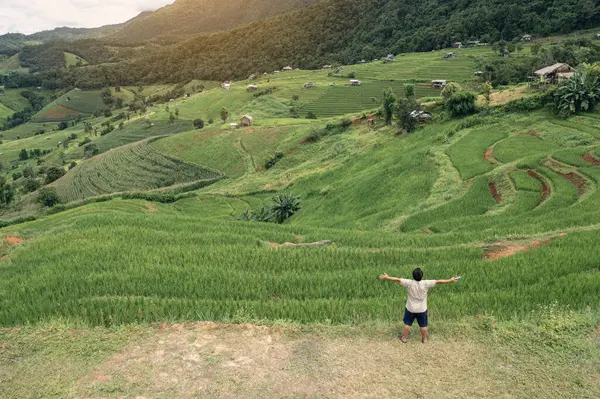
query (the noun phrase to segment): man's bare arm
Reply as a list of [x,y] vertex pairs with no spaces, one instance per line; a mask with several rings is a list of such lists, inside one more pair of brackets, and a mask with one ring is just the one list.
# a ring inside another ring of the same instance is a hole
[[458,279],[457,277],[453,277],[453,278],[446,280],[436,280],[436,285],[441,284],[447,284],[454,283],[459,280]]
[[386,274],[388,273],[385,273],[381,275],[378,277],[382,280],[385,280],[397,283],[400,283],[401,281],[401,279],[399,278],[391,277]]

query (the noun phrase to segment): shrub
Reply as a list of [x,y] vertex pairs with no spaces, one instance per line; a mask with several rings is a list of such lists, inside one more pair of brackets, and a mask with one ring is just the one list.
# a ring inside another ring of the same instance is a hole
[[49,184],[57,180],[66,174],[65,170],[61,167],[52,166],[47,169],[46,173],[45,184]]
[[203,120],[198,118],[193,121],[193,124],[195,128],[200,129],[204,128],[204,122]]
[[46,207],[50,208],[60,203],[60,199],[55,188],[51,187],[42,187],[39,191],[38,197],[37,197],[36,201]]
[[301,205],[299,197],[295,196],[291,194],[279,194],[273,198],[274,204],[271,209],[274,216],[275,221],[280,224],[281,224],[301,210]]
[[41,185],[39,181],[34,178],[31,177],[24,179],[22,188],[24,193],[30,193],[35,191],[40,188]]
[[317,116],[314,112],[310,111],[307,114],[306,119],[317,119]]
[[476,97],[473,93],[465,91],[460,91],[451,95],[446,101],[445,105],[446,109],[450,112],[453,117],[460,117],[469,115],[475,112],[476,108]]
[[275,166],[283,157],[283,153],[279,152],[278,152],[274,154],[265,161],[265,169],[267,169],[267,170]]
[[84,146],[92,141],[89,137],[86,137],[83,141],[78,144],[79,148],[80,147]]
[[417,125],[417,120],[411,116],[412,112],[418,109],[418,104],[414,100],[410,99],[400,99],[397,103],[394,112],[398,122],[397,122],[399,130],[403,130],[410,133],[410,132],[414,131]]
[[98,146],[94,143],[90,144],[85,145],[84,150],[84,157],[86,158],[90,158],[94,156],[99,154],[99,150]]
[[445,102],[456,93],[462,90],[461,86],[457,83],[453,82],[451,82],[446,85],[446,87],[442,90],[441,94],[444,101]]

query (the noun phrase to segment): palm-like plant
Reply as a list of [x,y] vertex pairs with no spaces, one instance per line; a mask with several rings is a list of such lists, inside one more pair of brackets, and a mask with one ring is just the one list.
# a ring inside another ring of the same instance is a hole
[[575,73],[573,77],[560,86],[556,93],[556,103],[558,111],[561,115],[566,117],[572,114],[576,114],[582,111],[591,111],[600,100],[600,80],[592,67],[585,65]]
[[301,206],[299,198],[291,194],[279,194],[272,199],[274,203],[271,209],[272,209],[276,222],[281,224],[300,210]]

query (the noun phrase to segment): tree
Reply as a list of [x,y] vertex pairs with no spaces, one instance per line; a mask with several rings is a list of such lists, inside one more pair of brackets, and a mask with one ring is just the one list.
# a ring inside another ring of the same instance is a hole
[[531,54],[535,56],[537,56],[539,53],[542,47],[542,46],[541,42],[537,41],[533,43],[533,44],[531,47]]
[[193,121],[194,128],[195,127],[198,129],[202,129],[204,126],[204,122],[203,120],[198,118]]
[[26,149],[21,149],[21,150],[19,154],[19,159],[22,161],[26,161],[29,157],[28,153]]
[[397,98],[394,93],[392,88],[389,88],[383,91],[383,101],[382,105],[385,122],[386,125],[391,125],[395,106],[397,102]]
[[67,129],[69,126],[68,122],[64,121],[62,121],[58,124],[57,129],[57,130],[61,131]]
[[301,203],[298,197],[291,194],[279,194],[273,198],[274,205],[271,207],[276,222],[280,224],[291,217],[296,213],[301,210]]
[[489,82],[485,82],[482,87],[484,96],[485,97],[486,105],[489,106],[491,101],[491,95],[493,90],[493,86]]
[[0,177],[0,206],[4,206],[8,205],[13,201],[15,194],[13,185],[7,183],[5,177]]
[[66,174],[65,170],[61,167],[52,166],[47,169],[46,173],[45,184],[49,184],[57,180]]
[[229,115],[229,111],[224,107],[222,107],[220,111],[220,116],[224,123],[228,119]]
[[600,100],[600,66],[583,64],[585,65],[579,68],[573,77],[561,85],[558,89],[555,95],[555,103],[557,110],[561,116],[566,117],[584,111],[592,111]]
[[84,132],[90,134],[93,130],[92,124],[88,122],[84,122]]
[[449,98],[447,100],[445,104],[446,109],[450,112],[453,117],[457,117],[466,116],[475,112],[476,108],[476,97],[473,93],[466,91],[460,91],[455,93]]
[[174,123],[175,123],[176,118],[174,114],[172,113],[170,113],[169,118],[169,122],[173,124]]
[[41,185],[37,179],[29,177],[30,178],[26,178],[23,182],[23,192],[26,193],[30,193],[36,191]]
[[56,189],[53,187],[43,187],[38,191],[38,196],[36,200],[39,203],[43,206],[48,207],[53,207],[60,203],[60,198],[57,193]]
[[118,128],[120,129],[118,130],[123,130],[124,128],[124,122],[120,122]]
[[208,121],[208,124],[213,124],[214,122],[214,121],[211,117]]
[[398,129],[403,130],[409,133],[415,130],[417,124],[417,120],[411,116],[412,111],[418,110],[418,104],[414,100],[410,99],[399,99],[394,108],[394,113],[397,119]]
[[413,84],[405,84],[404,87],[404,93],[406,98],[408,99],[412,99],[415,95],[415,85]]
[[455,93],[461,90],[461,86],[458,83],[454,82],[449,82],[446,86],[442,91],[441,94],[444,102],[445,102]]
[[317,119],[317,115],[312,111],[309,111],[307,114],[306,119]]
[[523,49],[523,44],[520,42],[515,45],[517,53],[520,55]]
[[23,170],[23,176],[27,178],[31,178],[34,177],[35,173],[32,166],[28,165]]
[[99,154],[99,150],[98,146],[94,143],[89,144],[85,145],[84,150],[84,157],[86,158],[90,158],[94,156]]

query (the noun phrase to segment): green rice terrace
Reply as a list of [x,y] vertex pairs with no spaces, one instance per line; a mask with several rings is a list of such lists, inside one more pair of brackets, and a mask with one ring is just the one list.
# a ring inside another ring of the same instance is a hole
[[[456,343],[448,359],[463,353],[458,342],[478,342],[469,359],[503,348],[492,363],[482,368],[503,381],[508,397],[535,397],[540,391],[513,382],[522,371],[536,379],[551,378],[541,397],[598,397],[600,301],[600,115],[587,111],[563,120],[542,108],[525,112],[509,112],[503,103],[466,118],[451,118],[439,113],[440,91],[423,82],[433,79],[455,80],[467,87],[476,87],[475,62],[463,48],[456,59],[442,59],[439,53],[405,55],[391,64],[375,63],[345,67],[344,75],[354,71],[362,86],[347,86],[349,79],[327,71],[290,71],[232,83],[230,88],[188,89],[175,98],[148,105],[143,111],[116,110],[112,116],[94,114],[102,105],[102,91],[70,91],[43,109],[30,123],[5,132],[0,154],[8,177],[23,193],[16,204],[3,210],[0,249],[0,336],[15,329],[57,325],[136,336],[150,323],[187,332],[186,327],[168,327],[171,323],[214,322],[295,326],[319,334],[324,325],[341,327],[340,340],[363,334],[396,334],[406,295],[398,287],[378,280],[381,273],[408,278],[417,266],[432,280],[462,274],[460,283],[435,289],[428,301],[433,340]],[[386,126],[379,111],[383,90],[390,87],[401,98],[405,83],[416,83],[415,97],[433,103],[434,122],[420,124],[414,132],[399,134],[396,126]],[[247,220],[276,210],[273,206],[284,195],[296,196],[301,205],[282,224]],[[142,394],[129,380],[107,382],[98,377],[101,390],[72,397],[111,397]],[[63,168],[66,174],[29,193],[24,190],[52,164]],[[120,94],[126,103],[140,97],[140,92],[172,93],[173,87],[123,88]],[[48,187],[59,196],[50,208],[38,204]],[[56,122],[74,115],[86,117],[57,130]],[[254,118],[251,126],[230,126],[246,114]],[[498,388],[481,388],[482,397],[497,397]],[[535,96],[531,89],[522,89],[521,97]],[[178,344],[195,341],[177,336]],[[30,150],[48,150],[40,157]],[[314,88],[301,88],[309,80]]]

